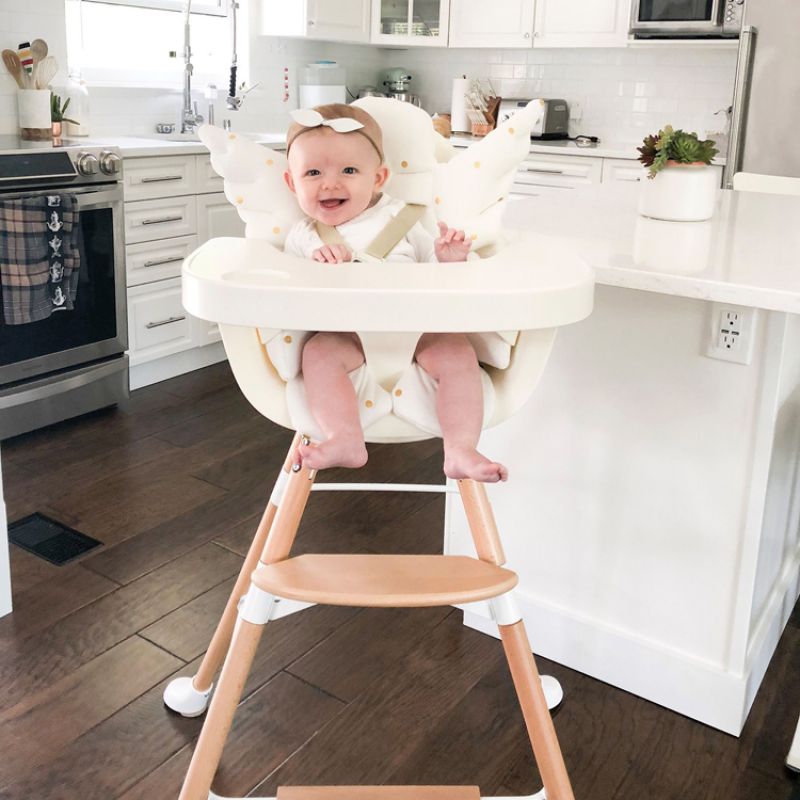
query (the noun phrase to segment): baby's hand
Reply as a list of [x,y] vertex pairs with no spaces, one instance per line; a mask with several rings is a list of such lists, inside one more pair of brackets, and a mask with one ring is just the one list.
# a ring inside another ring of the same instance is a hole
[[436,257],[439,262],[454,262],[465,261],[471,246],[471,241],[466,240],[465,231],[450,228],[442,221],[438,222],[439,232],[439,237],[435,240],[434,245]]
[[325,245],[313,251],[312,258],[316,261],[323,263],[338,263],[352,261],[352,253],[346,245],[338,244]]

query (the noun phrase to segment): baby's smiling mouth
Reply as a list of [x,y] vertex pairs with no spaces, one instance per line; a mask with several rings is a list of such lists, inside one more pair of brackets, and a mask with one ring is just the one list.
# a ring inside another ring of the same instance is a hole
[[320,200],[319,203],[323,208],[328,209],[332,209],[337,208],[346,202],[346,198],[330,198],[328,199]]

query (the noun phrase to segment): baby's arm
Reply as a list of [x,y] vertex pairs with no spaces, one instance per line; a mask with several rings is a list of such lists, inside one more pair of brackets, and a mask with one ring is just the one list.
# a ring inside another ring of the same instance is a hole
[[448,227],[446,223],[438,221],[439,233],[439,237],[434,240],[434,249],[437,261],[442,262],[455,262],[466,261],[471,245],[471,241],[467,240],[464,230],[458,230]]

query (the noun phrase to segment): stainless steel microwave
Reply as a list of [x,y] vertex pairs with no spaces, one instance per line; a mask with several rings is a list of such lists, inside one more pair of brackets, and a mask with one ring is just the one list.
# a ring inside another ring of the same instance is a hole
[[630,33],[637,38],[657,38],[738,37],[741,31],[745,0],[633,0]]

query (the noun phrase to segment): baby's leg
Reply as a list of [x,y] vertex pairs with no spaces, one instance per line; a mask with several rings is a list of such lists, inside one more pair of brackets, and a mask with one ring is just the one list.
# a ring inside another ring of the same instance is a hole
[[355,390],[347,374],[364,363],[364,355],[358,337],[353,333],[320,332],[314,335],[304,346],[302,357],[302,370],[308,404],[312,414],[322,430],[325,440],[318,445],[299,445],[298,452],[302,462],[312,469],[322,469],[333,466],[360,467],[368,460],[360,421]]
[[436,408],[444,443],[444,473],[451,478],[469,478],[490,483],[508,479],[506,466],[487,459],[476,450],[483,422],[483,396],[478,362],[473,348],[464,334],[424,334],[419,341],[415,356],[416,360],[437,383]]

